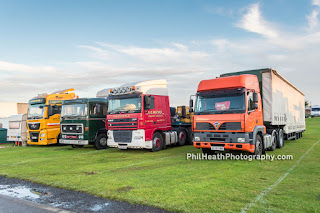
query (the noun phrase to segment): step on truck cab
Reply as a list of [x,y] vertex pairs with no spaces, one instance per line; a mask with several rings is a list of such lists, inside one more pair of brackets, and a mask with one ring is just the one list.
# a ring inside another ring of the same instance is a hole
[[176,116],[176,111],[174,108],[170,109],[168,92],[166,80],[153,80],[123,85],[118,88],[111,89],[108,102],[107,128],[108,130],[108,146],[123,149],[133,148],[134,149],[149,149],[153,151],[160,151],[168,145],[183,145],[189,141],[191,130],[191,122],[186,119],[179,122],[179,116]]
[[9,117],[9,127],[7,131],[7,141],[14,142],[19,142],[23,144],[26,144],[27,140],[27,114],[19,114],[17,115],[13,115]]
[[[305,130],[305,101],[304,94],[276,72],[274,69],[268,69],[253,70],[224,74],[220,77],[215,79],[200,81],[196,96],[196,101],[192,126],[194,133],[194,147],[201,148],[204,153],[211,154],[216,151],[233,150],[240,150],[260,155],[267,150],[273,150],[277,147],[280,148],[284,146],[284,139],[296,139],[300,138]],[[193,105],[192,99],[190,100],[191,108]]]
[[28,115],[27,120],[28,134],[27,143],[30,145],[45,145],[54,144],[58,143],[60,135],[60,118],[61,108],[63,100],[66,100],[75,98],[74,88],[59,91],[49,94],[41,94],[34,98],[29,101]]
[[107,132],[105,127],[105,123],[107,112],[107,99],[103,98],[82,98],[80,99],[66,100],[63,102],[61,115],[61,134],[60,143],[72,145],[73,148],[80,148],[86,145],[92,144],[97,149],[103,149],[107,148]]

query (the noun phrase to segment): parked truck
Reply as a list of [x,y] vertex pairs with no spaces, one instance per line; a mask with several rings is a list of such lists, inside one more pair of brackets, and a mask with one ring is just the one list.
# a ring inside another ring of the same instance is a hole
[[63,100],[66,100],[75,98],[74,88],[58,91],[51,94],[41,94],[34,98],[29,101],[28,115],[27,120],[28,134],[27,143],[31,145],[44,145],[55,144],[59,142],[60,134],[60,118],[61,108]]
[[80,99],[66,100],[63,102],[61,115],[61,135],[60,144],[70,144],[74,148],[80,148],[86,145],[92,144],[97,149],[103,149],[107,148],[107,132],[105,127],[105,123],[107,112],[107,99],[103,98],[82,98]]
[[25,145],[27,141],[27,122],[26,124],[27,119],[27,115],[25,114],[19,114],[17,115],[13,115],[9,117],[9,127],[7,131],[7,141],[13,142],[17,142]]
[[[194,147],[198,148],[202,148],[203,153],[212,154],[216,151],[233,150],[240,150],[245,151],[259,155],[263,154],[266,150],[273,150],[277,147],[281,149],[284,145],[284,139],[297,139],[302,137],[302,132],[305,131],[305,101],[304,94],[274,70],[269,68],[265,69],[253,70],[231,73],[226,73],[215,79],[200,81],[196,96],[196,101],[192,126],[194,133]],[[194,101],[190,100],[191,108]]]
[[168,145],[183,145],[189,142],[191,131],[191,121],[186,119],[186,113],[182,116],[176,114],[176,110],[172,108],[170,110],[167,84],[167,80],[153,80],[123,85],[118,88],[111,89],[108,102],[107,128],[108,130],[108,146],[123,149],[133,148],[134,149],[149,149],[152,151],[160,151]]

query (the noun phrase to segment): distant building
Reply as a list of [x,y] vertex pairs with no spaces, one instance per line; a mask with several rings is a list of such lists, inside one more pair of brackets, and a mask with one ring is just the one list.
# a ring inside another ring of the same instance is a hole
[[4,102],[0,102],[0,128],[8,128],[8,119],[11,115],[22,114],[26,114],[28,111],[28,104],[26,103],[20,103]]

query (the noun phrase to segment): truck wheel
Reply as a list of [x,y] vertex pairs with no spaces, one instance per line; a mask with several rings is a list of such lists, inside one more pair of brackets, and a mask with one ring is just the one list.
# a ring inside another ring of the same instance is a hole
[[270,148],[269,149],[270,151],[274,151],[276,148],[278,142],[277,141],[277,134],[276,130],[273,130],[272,133],[271,137],[272,135],[272,144]]
[[202,150],[203,154],[214,155],[215,153],[215,151],[210,149],[211,148],[202,148]]
[[155,132],[153,135],[152,146],[152,150],[150,151],[154,152],[162,150],[164,146],[164,143],[162,135],[159,132]]
[[190,132],[188,139],[189,137],[188,142],[188,144],[193,145],[193,141],[194,133],[192,132]]
[[262,140],[260,135],[257,135],[256,138],[255,144],[255,148],[254,155],[260,156],[261,154],[262,156],[263,151],[263,147]]
[[107,148],[107,136],[104,134],[99,134],[94,143],[94,147],[98,150],[105,149]]
[[181,146],[185,145],[187,138],[187,134],[185,130],[183,129],[177,133],[179,134],[178,136],[178,140],[177,145]]
[[284,137],[283,130],[281,129],[278,130],[278,135],[277,148],[282,148],[284,145]]
[[83,145],[73,145],[75,144],[71,145],[73,149],[74,148],[83,148],[85,146]]

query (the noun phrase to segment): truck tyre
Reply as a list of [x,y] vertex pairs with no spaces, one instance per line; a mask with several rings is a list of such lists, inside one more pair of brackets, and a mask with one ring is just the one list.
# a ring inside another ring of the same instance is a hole
[[278,142],[277,141],[277,134],[276,130],[273,130],[272,133],[271,137],[272,135],[272,144],[270,148],[269,149],[270,151],[274,151],[276,148]]
[[74,148],[83,148],[85,146],[83,145],[73,145],[75,144],[71,145],[73,149]]
[[103,134],[99,134],[96,139],[94,143],[94,147],[98,150],[105,149],[107,148],[107,135]]
[[193,145],[193,139],[194,135],[193,132],[190,132],[188,139],[188,144]]
[[215,151],[210,149],[211,148],[202,148],[202,150],[203,154],[214,155],[215,153]]
[[181,146],[185,145],[185,144],[187,140],[187,135],[186,130],[183,129],[179,131],[178,134],[178,140],[177,145]]
[[254,155],[260,156],[261,154],[262,156],[263,150],[263,143],[260,135],[257,135],[256,138],[255,144],[255,148]]
[[159,132],[155,132],[153,135],[152,146],[152,150],[150,151],[154,152],[162,150],[164,146],[164,141],[162,136]]
[[282,148],[284,145],[284,137],[283,130],[281,129],[278,130],[278,135],[277,148]]

